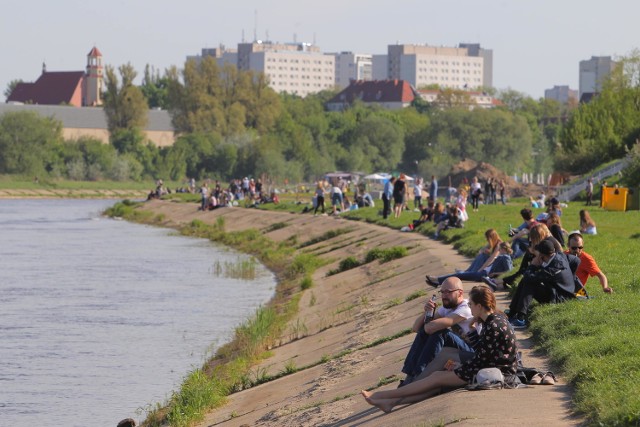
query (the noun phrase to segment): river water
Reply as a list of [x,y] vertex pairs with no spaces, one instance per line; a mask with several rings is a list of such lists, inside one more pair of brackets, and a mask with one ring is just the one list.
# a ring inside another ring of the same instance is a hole
[[236,263],[247,257],[205,240],[178,236],[170,230],[146,226],[101,217],[99,213],[115,202],[106,200],[56,200],[0,200],[0,426],[97,426],[113,427],[123,418],[143,419],[148,405],[166,401],[172,390],[177,390],[184,377],[231,337],[235,328],[253,314],[257,307],[270,299],[275,289],[274,276],[259,264],[254,280],[234,279],[220,275],[220,265]]

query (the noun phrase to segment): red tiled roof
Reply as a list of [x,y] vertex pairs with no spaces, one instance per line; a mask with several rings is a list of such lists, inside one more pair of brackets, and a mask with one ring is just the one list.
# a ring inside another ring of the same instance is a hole
[[350,103],[357,99],[365,103],[411,103],[415,97],[413,88],[408,82],[401,80],[385,80],[365,81],[359,80],[357,81],[352,81],[350,85],[328,102],[331,103]]
[[101,52],[98,49],[98,48],[94,46],[88,54],[87,56],[102,56]]
[[18,102],[47,105],[71,104],[77,106],[81,106],[82,101],[81,96],[84,71],[73,71],[69,72],[44,72],[35,83],[19,83],[7,99],[7,102]]

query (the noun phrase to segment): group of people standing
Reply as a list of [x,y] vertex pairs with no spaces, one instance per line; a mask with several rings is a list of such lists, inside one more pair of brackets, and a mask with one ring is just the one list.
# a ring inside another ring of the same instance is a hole
[[[383,207],[382,214],[384,219],[387,219],[389,215],[393,212],[394,218],[398,218],[401,214],[403,210],[408,209],[409,188],[407,178],[405,174],[400,174],[397,178],[393,176],[385,182],[382,194]],[[419,209],[423,202],[424,183],[422,178],[417,177],[414,182],[413,190],[414,202],[414,208]],[[438,182],[435,176],[432,176],[427,194],[427,199],[432,202],[437,198],[438,188]],[[393,208],[391,204],[393,201]]]

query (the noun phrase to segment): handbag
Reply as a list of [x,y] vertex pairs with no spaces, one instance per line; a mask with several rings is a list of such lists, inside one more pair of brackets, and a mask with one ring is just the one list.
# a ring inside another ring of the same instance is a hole
[[494,368],[486,368],[480,369],[474,377],[472,383],[466,387],[469,390],[481,390],[500,389],[504,388],[505,384],[504,376],[501,370],[497,368],[493,367]]

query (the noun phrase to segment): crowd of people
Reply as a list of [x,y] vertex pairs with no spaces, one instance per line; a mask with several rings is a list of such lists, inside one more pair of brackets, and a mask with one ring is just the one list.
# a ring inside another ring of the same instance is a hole
[[279,204],[279,197],[277,191],[265,192],[263,186],[261,179],[257,179],[244,177],[243,179],[233,179],[226,186],[217,180],[210,186],[211,182],[208,180],[203,181],[198,190],[195,190],[195,182],[190,188],[190,192],[195,193],[196,191],[201,195],[200,211],[212,210],[224,207],[229,207],[238,206],[239,202],[243,202],[245,206],[254,207],[260,204],[271,203]]
[[[590,277],[596,277],[605,293],[613,293],[606,277],[593,257],[585,249],[585,234],[596,234],[596,226],[588,211],[582,209],[579,214],[579,230],[569,232],[562,225],[562,205],[554,198],[547,199],[543,192],[536,200],[545,210],[537,215],[528,207],[520,210],[521,224],[513,228],[509,225],[509,238],[503,240],[496,229],[491,228],[485,231],[486,242],[466,269],[438,276],[426,275],[426,282],[435,288],[440,295],[441,305],[437,304],[436,294],[424,304],[423,312],[416,318],[412,326],[415,337],[400,371],[405,375],[396,389],[374,392],[362,391],[362,395],[367,402],[385,412],[391,411],[395,406],[420,401],[441,392],[469,385],[481,370],[497,368],[502,375],[503,384],[517,387],[517,344],[514,331],[528,327],[534,301],[540,304],[559,303],[588,296],[585,285]],[[426,207],[420,204],[421,216],[411,224],[411,229],[431,220],[438,231],[454,225],[461,211],[465,209],[467,190],[460,187],[457,197],[443,205],[428,196]],[[496,309],[494,293],[512,289],[511,301],[504,313]],[[474,178],[469,186],[472,208],[477,210],[477,199],[484,190]],[[542,373],[529,383],[552,385],[556,382],[554,375]],[[465,299],[462,281],[483,282],[473,288]],[[518,269],[514,270],[514,261],[521,259]],[[459,196],[465,200],[460,208]]]
[[[503,239],[495,228],[488,228],[484,234],[486,242],[466,269],[438,276],[427,275],[426,280],[440,296],[440,305],[435,295],[424,304],[423,309],[411,325],[415,336],[401,369],[405,376],[396,389],[374,392],[362,391],[362,396],[370,404],[388,413],[397,405],[416,402],[445,391],[470,385],[482,369],[498,369],[505,385],[517,387],[518,351],[515,330],[528,327],[534,300],[541,304],[558,303],[587,296],[585,285],[590,277],[597,277],[604,293],[614,292],[594,258],[585,249],[584,235],[596,233],[596,225],[586,209],[579,212],[579,230],[568,232],[562,225],[562,206],[556,198],[547,198],[543,191],[536,199],[530,198],[530,206],[520,210],[521,225],[508,228],[509,239]],[[413,181],[414,209],[419,210],[421,216],[406,227],[408,232],[425,223],[433,223],[436,238],[445,229],[463,227],[468,218],[467,203],[471,203],[473,211],[478,211],[480,203],[506,203],[506,187],[503,180],[488,179],[483,187],[475,176],[470,182],[464,179],[458,189],[448,185],[444,199],[438,197],[438,180],[432,175],[428,188],[420,177]],[[278,195],[273,191],[266,197],[261,180],[245,178],[231,181],[224,189],[218,180],[210,189],[210,182],[203,182],[198,190],[191,179],[186,191],[202,195],[200,209],[209,210],[232,205],[243,199],[245,204],[278,203]],[[312,201],[313,214],[327,214],[326,199],[330,202],[331,214],[376,205],[364,185],[356,185],[352,193],[346,180],[339,178],[330,182],[320,181],[315,184]],[[409,186],[407,176],[401,174],[386,181],[382,193],[382,216],[398,218],[408,207]],[[503,312],[497,310],[495,292],[512,289],[513,293],[508,309]],[[482,282],[470,290],[466,299],[462,281]],[[160,179],[152,197],[159,197],[167,191]],[[554,384],[553,375],[540,378],[540,384]],[[514,271],[514,261],[521,259],[518,268]],[[532,209],[545,209],[536,216]]]

